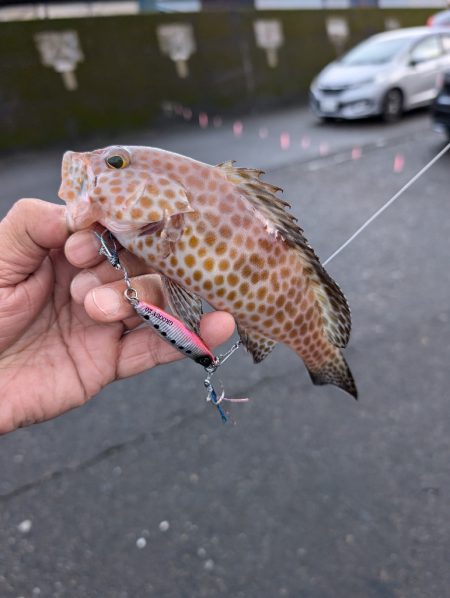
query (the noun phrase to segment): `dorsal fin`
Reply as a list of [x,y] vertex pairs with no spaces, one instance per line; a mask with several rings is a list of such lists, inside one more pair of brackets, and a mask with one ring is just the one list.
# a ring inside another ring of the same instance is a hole
[[324,269],[314,251],[308,243],[301,228],[297,225],[297,219],[287,211],[289,204],[274,195],[281,189],[259,179],[264,171],[234,167],[233,162],[226,162],[218,165],[225,173],[229,181],[235,184],[242,195],[249,203],[255,215],[264,222],[269,233],[281,238],[291,247],[296,249],[299,256],[303,263],[305,272],[309,278],[318,304],[321,310],[324,325],[330,342],[337,347],[344,347],[348,343],[351,326],[351,319],[350,312],[346,299],[339,287]]

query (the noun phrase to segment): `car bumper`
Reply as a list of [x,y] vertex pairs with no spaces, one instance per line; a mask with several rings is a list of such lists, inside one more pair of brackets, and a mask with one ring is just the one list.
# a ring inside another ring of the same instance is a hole
[[382,108],[382,96],[377,89],[372,86],[366,86],[360,89],[343,91],[339,93],[328,94],[317,88],[311,88],[310,93],[310,106],[314,113],[320,117],[341,118],[350,120],[368,117],[381,114]]
[[446,129],[446,130],[450,129],[450,95],[444,94],[440,94],[436,99],[432,105],[432,117],[435,124]]

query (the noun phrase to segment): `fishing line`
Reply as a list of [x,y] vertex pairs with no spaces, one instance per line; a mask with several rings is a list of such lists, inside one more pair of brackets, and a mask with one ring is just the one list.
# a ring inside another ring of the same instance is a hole
[[450,143],[449,143],[429,162],[381,207],[367,220],[330,256],[323,262],[323,266],[325,266],[338,255],[365,229],[389,207],[432,166],[450,149]]

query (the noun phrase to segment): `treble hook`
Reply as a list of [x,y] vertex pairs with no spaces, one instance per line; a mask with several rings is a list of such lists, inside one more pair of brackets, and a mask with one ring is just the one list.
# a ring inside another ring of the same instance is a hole
[[[121,269],[121,265],[119,259],[117,247],[113,236],[109,230],[105,229],[102,234],[97,233],[99,232],[94,231],[94,233],[100,241],[101,245],[99,252],[100,255],[104,255],[112,266],[117,270]],[[112,250],[106,242],[104,238],[105,233],[108,233],[111,242],[113,246]]]

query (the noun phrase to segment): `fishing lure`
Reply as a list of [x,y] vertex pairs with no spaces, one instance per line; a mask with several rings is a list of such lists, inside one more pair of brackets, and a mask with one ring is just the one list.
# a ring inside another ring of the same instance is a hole
[[108,232],[110,247],[106,242],[104,238],[106,230],[101,234],[95,233],[101,244],[99,254],[104,256],[115,269],[123,272],[126,288],[124,292],[124,296],[144,323],[150,326],[154,332],[184,355],[205,368],[207,375],[204,381],[207,392],[207,402],[211,402],[218,410],[223,422],[228,419],[221,405],[222,401],[242,402],[249,399],[232,399],[225,397],[223,392],[218,396],[212,384],[211,379],[216,370],[240,347],[240,341],[236,342],[224,355],[215,356],[200,337],[172,315],[158,307],[141,300],[138,295],[137,290],[133,287],[127,271],[120,261],[116,244],[112,234]]

